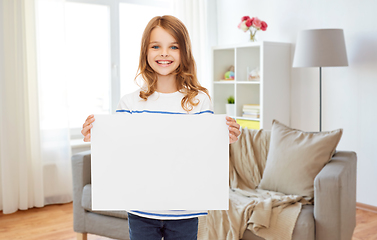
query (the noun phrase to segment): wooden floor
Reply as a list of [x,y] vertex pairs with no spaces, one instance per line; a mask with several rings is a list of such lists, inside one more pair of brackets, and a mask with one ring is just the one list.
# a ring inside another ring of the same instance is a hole
[[[52,205],[48,205],[42,208],[34,208],[27,210],[19,210],[18,212],[11,214],[3,214],[0,210],[0,239],[3,240],[76,240],[76,234],[72,229],[73,224],[72,203],[68,204]],[[377,214],[357,209],[357,224],[352,240],[377,240]],[[107,240],[111,238],[107,238],[88,234],[88,240]]]

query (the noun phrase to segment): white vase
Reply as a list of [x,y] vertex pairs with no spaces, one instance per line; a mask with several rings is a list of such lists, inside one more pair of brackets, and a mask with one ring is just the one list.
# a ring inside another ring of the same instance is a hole
[[235,104],[226,104],[226,113],[229,117],[230,116],[234,117],[235,115],[235,109],[236,111],[235,106]]

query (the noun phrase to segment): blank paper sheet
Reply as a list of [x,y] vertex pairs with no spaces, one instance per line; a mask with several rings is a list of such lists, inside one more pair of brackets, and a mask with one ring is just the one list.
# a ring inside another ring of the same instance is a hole
[[95,115],[95,120],[93,124],[91,141],[92,210],[98,210],[228,210],[229,196],[229,131],[226,122],[225,115],[211,115],[131,114],[115,114],[111,115]]

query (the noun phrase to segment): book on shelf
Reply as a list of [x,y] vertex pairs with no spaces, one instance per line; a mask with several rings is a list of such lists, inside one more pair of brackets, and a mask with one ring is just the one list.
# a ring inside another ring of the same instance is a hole
[[243,128],[247,128],[246,127],[249,129],[260,129],[260,122],[258,121],[248,120],[238,119],[236,120],[238,124],[241,124],[239,125]]
[[258,104],[244,104],[243,106],[243,110],[244,112],[249,111],[253,111],[258,110],[259,112],[260,108],[260,105]]
[[253,112],[247,111],[249,112],[243,112],[243,114],[250,115],[260,115],[260,114],[259,110],[258,112]]
[[260,104],[245,104],[242,106],[247,107],[256,108],[260,108]]
[[247,110],[243,109],[243,113],[246,114],[259,114],[260,112],[260,110]]

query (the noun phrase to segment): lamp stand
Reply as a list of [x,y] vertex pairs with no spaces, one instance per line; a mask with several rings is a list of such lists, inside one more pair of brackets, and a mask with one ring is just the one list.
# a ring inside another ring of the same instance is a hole
[[319,85],[320,91],[320,107],[319,122],[319,130],[321,133],[322,129],[322,74],[321,67],[319,67],[319,71],[320,81]]

